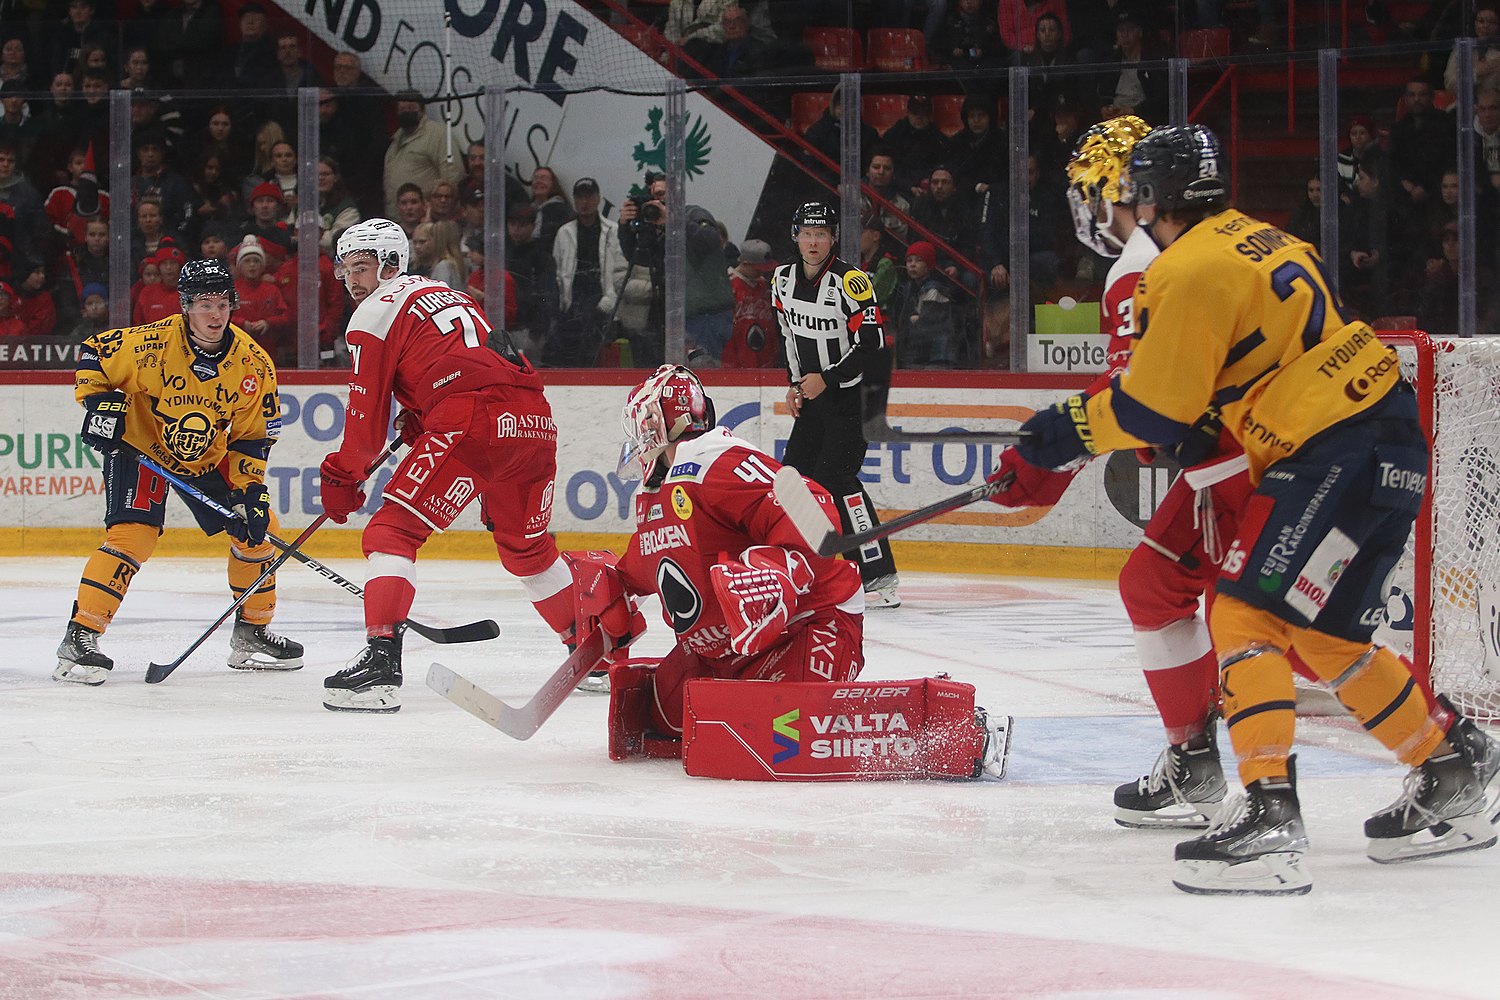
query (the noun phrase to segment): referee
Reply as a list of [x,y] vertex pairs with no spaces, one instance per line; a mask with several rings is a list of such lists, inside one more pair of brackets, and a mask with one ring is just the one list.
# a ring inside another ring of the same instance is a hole
[[[865,530],[878,524],[874,505],[858,478],[868,446],[862,427],[861,383],[868,365],[877,359],[884,343],[880,312],[869,276],[832,254],[837,226],[834,211],[825,204],[809,201],[795,211],[791,229],[801,261],[777,267],[770,292],[786,348],[790,382],[786,402],[795,421],[782,461],[826,488],[836,498],[844,533]],[[899,607],[897,571],[888,543],[879,539],[852,553],[863,579],[867,607]]]

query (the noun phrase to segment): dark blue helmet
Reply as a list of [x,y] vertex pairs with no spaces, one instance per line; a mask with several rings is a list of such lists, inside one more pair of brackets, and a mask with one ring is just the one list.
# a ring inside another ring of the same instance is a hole
[[1156,206],[1160,213],[1200,207],[1218,211],[1228,199],[1226,163],[1217,137],[1211,130],[1199,125],[1158,127],[1134,145],[1131,153],[1127,183],[1127,200],[1137,206]]
[[808,202],[800,206],[794,213],[792,219],[791,234],[794,241],[802,227],[828,227],[836,240],[838,232],[838,216],[832,207],[820,202]]
[[238,308],[239,303],[234,278],[226,265],[217,258],[189,261],[183,264],[178,280],[178,289],[182,307],[185,312],[195,296],[208,294],[220,294],[228,297],[232,309]]

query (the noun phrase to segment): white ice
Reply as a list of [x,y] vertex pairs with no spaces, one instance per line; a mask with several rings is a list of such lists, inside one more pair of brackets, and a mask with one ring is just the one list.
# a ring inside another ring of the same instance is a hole
[[[439,625],[495,617],[504,637],[485,644],[439,647],[408,637],[403,711],[387,717],[329,713],[320,706],[321,680],[362,647],[361,610],[354,599],[297,566],[281,572],[276,629],[308,644],[308,666],[296,674],[247,674],[225,668],[226,635],[217,635],[161,686],[142,684],[146,662],[174,658],[228,603],[222,561],[154,559],[140,574],[104,646],[118,666],[100,689],[53,683],[49,677],[83,557],[0,561],[5,639],[0,667],[0,999],[295,998],[382,1000],[441,998],[1048,998],[1134,1000],[1293,998],[1493,997],[1500,849],[1399,867],[1366,860],[1361,821],[1400,792],[1402,770],[1349,720],[1302,720],[1300,761],[1314,888],[1308,897],[1262,899],[1189,897],[1170,885],[1173,833],[1123,830],[1112,822],[1111,788],[1149,769],[1163,741],[1134,658],[1121,605],[1108,584],[905,574],[904,607],[867,616],[868,678],[900,678],[944,672],[976,684],[981,705],[1017,716],[1010,776],[1002,783],[793,785],[689,779],[674,761],[609,762],[605,752],[605,698],[575,695],[530,742],[511,742],[422,686],[427,664],[438,660],[510,700],[524,700],[562,655],[513,582],[494,563],[421,561],[416,617]],[[334,562],[357,579],[362,566]]]

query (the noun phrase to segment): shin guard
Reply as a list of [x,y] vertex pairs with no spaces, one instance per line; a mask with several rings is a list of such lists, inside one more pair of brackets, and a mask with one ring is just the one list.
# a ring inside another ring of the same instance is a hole
[[[243,546],[239,541],[232,541],[227,566],[228,583],[233,596],[237,598],[256,582],[275,553],[273,546],[268,541],[252,548]],[[273,619],[276,603],[275,574],[271,574],[239,608],[239,617],[245,621],[258,625],[268,624]]]
[[1423,762],[1443,738],[1445,729],[1434,718],[1426,696],[1400,658],[1388,648],[1344,639],[1305,629],[1296,638],[1296,648],[1306,663],[1331,687],[1339,700],[1365,729],[1410,767]]
[[1296,697],[1291,665],[1285,654],[1287,625],[1271,613],[1221,593],[1212,612],[1211,626],[1216,649],[1220,656],[1220,681],[1225,719],[1238,761],[1241,780],[1247,785],[1261,779],[1284,780],[1295,731]]
[[81,576],[73,621],[101,634],[105,631],[119,607],[135,574],[153,552],[159,537],[159,529],[150,525],[126,522],[108,526],[104,543],[90,557]]

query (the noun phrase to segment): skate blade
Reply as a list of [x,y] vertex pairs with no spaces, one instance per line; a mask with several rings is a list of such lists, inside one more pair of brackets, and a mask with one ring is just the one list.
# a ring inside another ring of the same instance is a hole
[[248,658],[238,659],[231,657],[226,664],[232,669],[250,671],[274,671],[285,672],[303,669],[304,663],[301,657],[284,660],[260,660]]
[[325,688],[324,707],[331,711],[368,712],[389,714],[400,710],[399,689],[393,685],[378,685],[362,692],[356,692],[345,689],[337,689]]
[[1172,883],[1183,892],[1201,895],[1298,895],[1308,893],[1312,887],[1311,879],[1302,866],[1302,854],[1283,852],[1237,862],[1202,860],[1177,860],[1177,876]]
[[[98,686],[103,684],[111,672],[103,668],[85,666],[60,659],[52,674],[53,681],[79,684],[90,686]],[[83,672],[75,674],[75,669]]]
[[[981,777],[985,780],[1000,781],[1005,777],[1012,738],[1014,720],[1012,716],[987,715],[986,758],[981,764]],[[991,753],[992,743],[997,744]]]
[[1175,804],[1153,811],[1135,810],[1117,806],[1115,817],[1116,824],[1130,829],[1168,829],[1175,830],[1208,829],[1222,802],[1222,801],[1189,805]]
[[592,672],[576,686],[575,690],[583,693],[608,695],[610,691],[609,675],[607,671]]
[[[1404,838],[1370,839],[1366,855],[1379,864],[1396,864],[1491,848],[1497,843],[1497,836],[1489,818],[1483,812],[1453,819]],[[1435,834],[1440,827],[1443,832]]]

